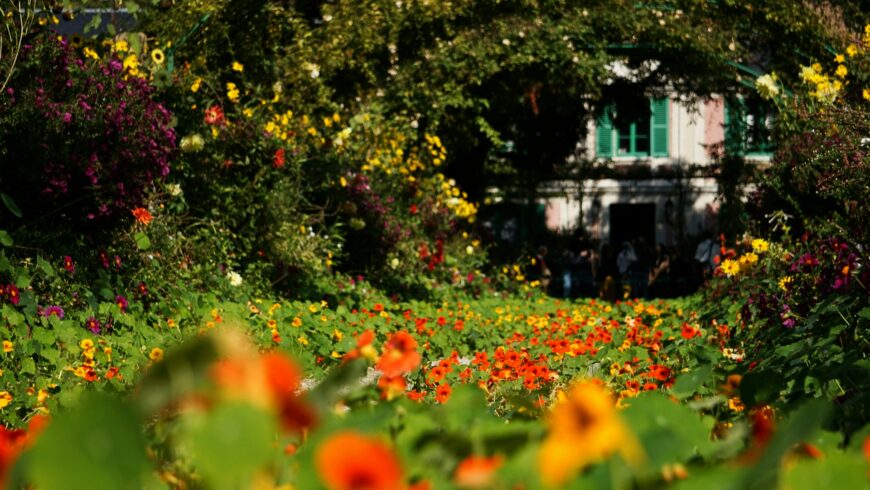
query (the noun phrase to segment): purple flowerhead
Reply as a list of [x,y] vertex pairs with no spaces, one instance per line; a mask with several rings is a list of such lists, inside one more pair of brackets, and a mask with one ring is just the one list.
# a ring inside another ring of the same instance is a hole
[[119,295],[115,297],[115,302],[121,310],[122,312],[126,312],[129,305],[128,301],[124,296],[120,295]]
[[93,317],[89,317],[86,321],[85,325],[88,330],[95,334],[99,334],[101,331],[101,324],[97,319]]
[[65,256],[63,260],[63,266],[66,271],[72,275],[75,271],[75,265],[71,257],[72,256]]
[[64,310],[59,306],[54,305],[39,309],[39,314],[46,318],[50,318],[52,315],[58,317],[59,319],[63,319],[65,314]]
[[18,305],[20,300],[20,293],[18,288],[13,284],[7,284],[4,289],[4,293],[7,299],[14,305]]

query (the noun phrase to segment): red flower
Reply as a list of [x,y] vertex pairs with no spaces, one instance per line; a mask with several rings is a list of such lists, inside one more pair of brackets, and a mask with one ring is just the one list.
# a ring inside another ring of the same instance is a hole
[[469,456],[461,462],[457,466],[454,476],[454,483],[458,486],[464,488],[489,488],[492,483],[492,479],[496,471],[503,464],[503,458],[499,456],[488,457],[478,456]]
[[222,125],[224,122],[224,114],[222,108],[219,106],[211,106],[205,110],[204,123],[211,125]]
[[440,384],[436,390],[436,394],[435,398],[438,403],[444,403],[448,400],[450,396],[452,391],[451,387],[447,384]]
[[148,225],[152,221],[153,217],[150,212],[146,209],[141,207],[136,207],[131,212],[138,222],[144,225]]
[[689,340],[700,334],[695,328],[694,328],[687,324],[683,324],[681,331],[681,336],[685,339]]
[[284,148],[280,148],[276,150],[273,156],[273,166],[278,169],[282,168],[285,164],[285,152]]

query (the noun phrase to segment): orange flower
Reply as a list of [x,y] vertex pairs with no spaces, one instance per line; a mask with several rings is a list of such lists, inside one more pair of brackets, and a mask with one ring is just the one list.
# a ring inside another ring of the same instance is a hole
[[384,347],[384,352],[376,366],[385,376],[394,377],[413,371],[419,364],[421,360],[420,354],[416,351],[417,343],[415,339],[406,331],[400,331],[395,333],[389,338]]
[[499,456],[486,457],[480,456],[469,456],[458,465],[454,475],[454,482],[458,487],[467,488],[490,488],[494,474],[503,462],[503,458]]
[[112,379],[116,377],[119,379],[123,379],[119,372],[119,368],[113,366],[108,369],[105,375],[106,379]]
[[132,210],[132,213],[138,222],[144,225],[148,225],[152,221],[153,217],[150,212],[146,209],[141,207],[137,207]]
[[399,490],[404,487],[401,467],[397,457],[389,447],[378,439],[370,437],[351,431],[344,431],[331,436],[316,449],[315,458],[316,467],[321,479],[329,490]]
[[866,460],[870,463],[870,435],[868,435],[864,440],[862,449]]
[[300,372],[296,365],[287,357],[277,352],[261,355],[260,362],[264,372],[267,387],[278,410],[282,425],[285,430],[294,431],[313,425],[314,421],[314,415],[312,411],[296,394],[300,381]]
[[391,400],[404,393],[407,389],[407,384],[403,376],[393,377],[381,376],[378,382],[378,386],[381,390],[381,398],[387,400]]
[[35,415],[29,423],[27,431],[23,430],[11,430],[4,427],[0,427],[0,488],[5,488],[10,470],[12,469],[20,453],[32,445],[38,435],[43,429],[49,420],[45,416]]
[[445,403],[449,398],[451,394],[452,390],[449,384],[440,384],[436,390],[436,394],[435,398],[438,403]]

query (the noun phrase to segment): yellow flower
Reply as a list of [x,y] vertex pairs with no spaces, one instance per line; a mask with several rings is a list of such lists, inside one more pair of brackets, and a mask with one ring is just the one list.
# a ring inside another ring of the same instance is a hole
[[733,277],[739,274],[740,268],[739,263],[731,259],[725,259],[720,265],[720,269],[724,272],[727,277]]
[[234,103],[238,102],[239,98],[239,91],[235,83],[229,82],[226,85],[227,92],[227,96],[230,101]]
[[159,49],[154,49],[151,53],[151,57],[152,61],[156,64],[161,65],[164,63],[165,59],[165,55],[163,51]]
[[86,58],[99,59],[99,57],[97,53],[92,49],[88,47],[84,47],[86,48],[83,48],[83,54]]
[[841,64],[836,68],[835,75],[841,78],[845,78],[848,74],[848,70],[846,66],[842,64]]
[[343,336],[343,333],[337,329],[334,329],[333,336],[334,341],[338,342],[342,340]]
[[753,253],[754,252],[750,252],[740,257],[739,261],[741,265],[753,265],[757,263],[759,259],[757,254]]
[[80,343],[79,345],[81,349],[86,351],[94,348],[94,342],[90,339],[83,339]]
[[753,249],[756,253],[763,253],[769,250],[769,244],[766,240],[758,238],[760,239],[754,239],[751,244]]
[[12,395],[7,391],[0,391],[0,409],[4,408],[10,404],[12,404],[11,403],[13,399]]
[[2,343],[3,352],[8,353],[13,351],[14,346],[13,342],[6,340],[5,339]]
[[119,52],[125,52],[129,50],[129,45],[127,41],[122,39],[122,40],[117,41],[114,45],[113,50]]
[[310,304],[308,307],[309,312],[313,313],[317,313],[319,310],[319,309],[318,305],[314,304]]
[[292,321],[292,326],[298,328],[302,326],[302,322],[301,318],[297,317],[295,317]]
[[568,394],[560,394],[558,402],[549,415],[547,422],[549,432],[542,444],[538,456],[538,467],[543,481],[546,485],[559,486],[588,465],[600,461],[618,451],[628,463],[636,463],[643,458],[639,444],[623,423],[616,412],[615,401],[611,395],[604,387],[592,382],[582,382],[573,386]]
[[190,90],[195,93],[199,91],[202,82],[202,78],[197,78],[191,85]]
[[149,358],[151,360],[157,362],[161,361],[164,357],[164,351],[160,348],[155,347],[150,351]]
[[793,277],[789,276],[785,276],[779,280],[778,283],[779,288],[784,291],[787,291],[788,285],[792,283],[793,279]]
[[128,70],[132,73],[138,68],[139,64],[138,58],[135,54],[131,54],[124,58],[123,63],[123,68]]
[[862,93],[862,97],[866,100],[870,101],[870,89],[863,89]]
[[244,65],[241,63],[233,60],[232,65],[232,70],[240,73],[244,71]]
[[835,62],[839,63],[843,63],[845,60],[845,56],[842,54],[837,54],[835,57]]
[[853,44],[851,44],[847,47],[846,52],[849,57],[853,57],[858,54],[858,47]]
[[297,341],[301,344],[307,346],[308,344],[308,340],[303,336],[301,336],[297,338]]

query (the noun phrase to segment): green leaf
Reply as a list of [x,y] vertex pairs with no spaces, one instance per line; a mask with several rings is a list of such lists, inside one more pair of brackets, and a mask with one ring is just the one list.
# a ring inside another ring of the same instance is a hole
[[766,404],[774,401],[779,397],[779,393],[784,387],[784,381],[783,376],[779,373],[768,371],[755,371],[745,375],[741,381],[739,389],[741,399],[746,406],[753,406]]
[[700,416],[687,407],[674,402],[661,393],[647,393],[630,400],[630,406],[621,413],[639,439],[645,450],[648,461],[652,467],[659,467],[664,464],[683,462],[708,449],[710,445],[708,429],[704,425]]
[[205,421],[192,433],[192,459],[195,465],[210,484],[208,488],[222,488],[229,489],[245,487],[250,481],[254,471],[267,463],[273,452],[272,443],[275,432],[274,418],[260,409],[246,404],[223,405],[207,415]]
[[134,240],[137,246],[141,250],[147,250],[151,247],[151,243],[149,238],[145,233],[140,231],[134,234]]
[[209,378],[208,369],[218,356],[218,348],[215,341],[210,337],[203,336],[195,338],[181,345],[166,353],[164,360],[152,366],[140,380],[137,401],[144,414],[151,414],[160,409],[179,397],[186,395],[208,382]]
[[22,360],[21,365],[18,371],[24,374],[36,374],[36,367],[35,363],[33,359],[28,357]]
[[357,359],[335,368],[331,369],[327,377],[308,393],[308,399],[311,405],[322,411],[327,412],[339,401],[348,395],[350,391],[359,386],[359,382],[365,373],[367,368],[367,364],[364,360]]
[[682,399],[693,395],[704,383],[710,379],[713,371],[712,365],[707,364],[698,367],[687,373],[680,375],[676,380],[671,390],[672,394]]
[[823,459],[802,459],[784,475],[784,484],[781,488],[788,488],[794,490],[811,490],[825,488],[867,488],[866,464],[860,456],[835,451],[825,455]]
[[0,198],[10,212],[17,217],[21,218],[23,216],[22,213],[12,198],[8,195],[4,193],[0,192]]
[[139,489],[148,464],[145,452],[145,442],[141,432],[140,422],[124,403],[105,394],[91,393],[82,398],[80,404],[68,412],[61,412],[49,425],[36,443],[28,469],[30,480],[41,490],[61,490],[73,488],[85,488],[99,490]]
[[11,247],[14,243],[12,238],[10,234],[4,230],[0,230],[0,245],[2,245],[6,247]]
[[42,270],[46,277],[55,277],[55,272],[53,266],[47,261],[41,257],[37,257],[37,266]]

